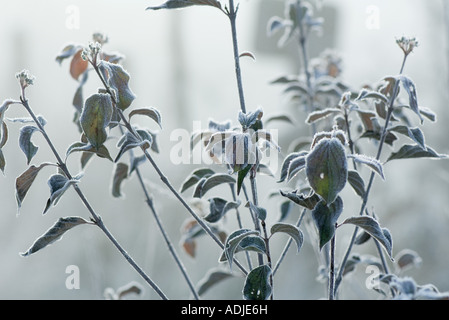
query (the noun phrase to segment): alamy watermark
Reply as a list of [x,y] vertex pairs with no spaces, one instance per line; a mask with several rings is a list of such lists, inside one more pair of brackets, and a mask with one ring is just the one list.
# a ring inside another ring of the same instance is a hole
[[67,6],[65,11],[66,15],[65,25],[67,29],[72,30],[79,30],[80,28],[80,8],[76,5],[70,5],[68,6]]
[[370,275],[366,278],[365,283],[367,289],[372,290],[379,290],[380,288],[380,283],[379,276],[381,272],[380,271],[379,267],[375,265],[368,265],[366,268],[365,273]]
[[78,266],[74,265],[70,265],[66,267],[65,273],[69,275],[66,278],[65,285],[68,290],[76,290],[80,289],[80,270]]

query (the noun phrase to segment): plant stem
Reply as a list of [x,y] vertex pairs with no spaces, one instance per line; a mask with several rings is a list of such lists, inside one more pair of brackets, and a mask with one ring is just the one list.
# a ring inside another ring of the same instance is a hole
[[[271,270],[272,269],[271,252],[270,254],[269,238],[267,233],[265,220],[260,218],[256,216],[257,222],[258,220],[257,225],[260,222],[262,226],[263,234],[263,238],[265,243],[266,249],[267,263]],[[258,204],[258,198],[256,180],[256,170],[254,166],[250,171],[250,177],[251,187],[253,198],[253,203],[257,208]],[[270,284],[273,291],[273,274],[271,274],[269,278]],[[259,256],[259,265],[263,265],[263,258],[261,254]],[[273,300],[274,299],[273,292],[271,295],[271,300]]]
[[[154,290],[163,300],[169,300],[160,289],[138,265],[122,247],[106,227],[101,219],[94,210],[77,184],[74,184],[73,187],[83,203],[91,215],[94,222],[98,226],[124,257],[128,262]],[[39,129],[50,148],[56,158],[59,168],[62,170],[69,180],[73,178],[64,162],[55,148],[44,128],[38,120],[35,114],[31,108],[25,96],[24,90],[22,90],[22,95],[20,99],[27,112],[28,112]]]
[[[315,111],[314,104],[314,98],[312,82],[312,76],[309,70],[309,59],[307,51],[307,37],[308,35],[304,29],[302,23],[299,23],[299,31],[300,35],[299,39],[300,51],[302,58],[305,76],[306,76],[306,82],[308,94],[308,113]],[[314,122],[311,124],[312,128],[312,132],[316,132],[316,125]]]
[[334,300],[334,294],[335,274],[335,268],[334,264],[335,258],[335,233],[331,240],[330,245],[330,258],[329,277],[329,300]]
[[[392,92],[392,96],[390,97],[387,115],[385,120],[385,124],[382,131],[378,149],[376,157],[376,161],[380,159],[383,147],[386,137],[388,133],[388,128],[391,117],[394,110],[394,102],[398,93],[399,85],[400,81],[396,81],[395,85]],[[343,272],[356,238],[358,230],[358,227],[355,227],[354,231],[351,238],[350,242],[340,266],[339,272],[336,280],[335,287],[335,293],[341,281]],[[375,173],[371,171],[369,182],[363,198],[361,207],[359,215],[363,215],[368,201],[368,197],[375,177]],[[399,74],[402,75],[408,55],[404,55],[404,56]]]
[[[209,236],[217,243],[222,250],[224,250],[224,244],[220,240],[213,232],[186,202],[183,198],[178,192],[172,185],[168,179],[161,170],[157,164],[147,150],[141,145],[142,152],[143,151],[145,156],[157,173],[161,180],[181,203],[198,223]],[[122,110],[116,107],[115,107],[117,111],[120,118],[123,122],[128,131],[137,139],[141,142],[142,138],[136,132],[124,115]],[[97,65],[92,64],[97,74],[111,98],[115,106],[117,103],[109,87],[100,72]],[[245,268],[241,265],[239,261],[234,258],[234,262],[245,275],[249,274],[248,273]]]
[[[236,211],[236,215],[239,228],[242,229],[243,227],[242,221],[241,220],[240,213],[238,208],[236,208],[235,211]],[[245,254],[247,259],[248,267],[251,271],[252,269],[252,265],[249,253],[246,249],[245,252]],[[234,185],[230,183],[230,187],[233,200],[235,203],[237,200],[236,194],[235,192]]]
[[[273,276],[274,276],[285,257],[287,252],[293,241],[293,238],[291,237],[290,236],[278,260],[273,270]],[[301,224],[307,210],[308,209],[304,208],[299,218],[297,224],[296,222],[296,227],[300,228],[299,227]]]
[[231,26],[232,37],[233,45],[234,60],[235,64],[235,70],[239,95],[240,103],[241,112],[246,113],[246,109],[245,102],[242,80],[240,64],[240,55],[238,47],[237,33],[236,24],[236,20],[238,8],[239,7],[235,8],[233,0],[229,0],[229,10],[227,14],[229,18]]

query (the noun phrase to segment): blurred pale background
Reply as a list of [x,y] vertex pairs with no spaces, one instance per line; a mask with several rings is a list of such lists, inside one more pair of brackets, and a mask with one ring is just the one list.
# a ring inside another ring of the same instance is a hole
[[[235,83],[229,23],[223,14],[212,8],[192,8],[175,11],[145,11],[146,6],[160,4],[158,0],[100,1],[30,1],[3,1],[0,13],[0,99],[17,98],[20,90],[13,75],[24,68],[36,76],[35,85],[28,90],[28,98],[36,113],[44,115],[48,122],[46,127],[58,150],[63,154],[69,145],[79,139],[78,131],[72,123],[72,100],[77,84],[68,74],[68,62],[58,65],[54,59],[64,45],[71,42],[87,44],[93,32],[105,32],[111,40],[106,48],[126,55],[124,65],[131,75],[131,87],[137,96],[133,107],[154,106],[162,112],[163,129],[159,137],[161,153],[154,158],[177,189],[194,166],[186,165],[172,166],[168,157],[171,148],[176,142],[170,141],[170,132],[177,128],[192,130],[192,121],[201,121],[204,127],[210,117],[218,121],[229,119],[236,121],[239,106]],[[145,287],[144,299],[159,299],[95,227],[82,226],[65,235],[62,240],[28,258],[19,257],[19,252],[23,252],[61,216],[77,215],[88,218],[88,214],[73,190],[69,190],[58,205],[42,217],[42,212],[49,194],[46,181],[52,169],[43,169],[32,187],[18,216],[14,192],[15,177],[27,169],[26,160],[17,145],[19,125],[10,124],[10,140],[4,149],[7,162],[6,173],[0,180],[0,299],[102,299],[106,287],[116,288],[135,280]],[[343,57],[343,79],[355,89],[399,72],[401,54],[395,43],[395,37],[406,35],[417,36],[421,45],[409,59],[405,72],[416,82],[420,104],[438,113],[438,123],[425,122],[424,129],[427,144],[441,153],[449,153],[448,134],[448,35],[445,17],[448,8],[444,1],[402,0],[323,0],[321,13],[327,19],[322,37],[312,36],[310,52],[313,57],[328,46],[336,49]],[[448,265],[449,215],[448,203],[449,165],[447,161],[416,160],[392,162],[385,168],[386,182],[376,181],[369,206],[374,207],[382,223],[393,234],[395,254],[405,248],[417,251],[423,260],[421,267],[405,273],[421,284],[433,283],[442,291],[449,291]],[[125,199],[115,200],[110,194],[112,163],[95,158],[90,164],[80,185],[111,231],[127,250],[171,299],[189,298],[190,294],[161,237],[135,178],[124,184]],[[253,52],[257,61],[246,58],[241,61],[248,110],[262,106],[266,115],[296,112],[296,118],[303,114],[287,106],[281,88],[268,83],[282,74],[295,74],[299,68],[296,47],[276,48],[277,37],[266,38],[266,24],[270,16],[284,14],[283,0],[241,0],[238,24],[240,50]],[[212,241],[204,236],[199,243],[196,260],[187,256],[178,245],[180,239],[179,230],[188,214],[165,188],[148,164],[142,169],[149,187],[156,199],[156,207],[193,281],[198,282],[209,269],[216,266],[220,251]],[[316,281],[318,267],[311,244],[305,243],[300,254],[290,251],[276,278],[276,299],[315,299],[324,296],[324,286]],[[342,298],[375,298],[364,286],[365,274],[363,268],[342,286]],[[203,297],[209,299],[237,299],[241,297],[242,279],[235,278],[216,286]],[[80,290],[66,290],[66,268],[69,264],[80,267]],[[33,164],[53,160],[43,139],[36,134],[33,140],[40,148]],[[259,183],[262,200],[270,190],[280,187],[273,179],[262,177]],[[340,256],[346,247],[350,227],[338,233],[340,244],[336,254]],[[370,5],[378,9],[378,26],[367,25]],[[355,197],[354,203],[345,203],[344,218],[356,213],[359,203]],[[280,145],[291,140],[292,128],[287,126],[280,132]],[[101,85],[92,77],[85,91],[86,96]],[[7,117],[26,116],[21,109],[13,107]],[[79,169],[76,154],[68,162],[73,172]],[[273,241],[273,252],[279,253],[285,240]],[[360,252],[374,253],[372,244],[356,249]],[[272,201],[265,206],[272,211],[277,210],[278,202]],[[225,227],[231,232],[235,227],[232,223]],[[78,21],[70,19],[79,12]]]

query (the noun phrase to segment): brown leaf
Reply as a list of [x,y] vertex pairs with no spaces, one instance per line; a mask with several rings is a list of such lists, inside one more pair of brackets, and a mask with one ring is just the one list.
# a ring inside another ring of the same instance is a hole
[[195,257],[196,249],[196,244],[195,240],[190,239],[186,239],[183,243],[183,247],[186,253],[190,255],[193,259]]
[[73,57],[71,62],[70,69],[70,73],[72,77],[76,80],[78,80],[79,76],[85,72],[87,70],[88,66],[88,61],[83,60],[81,57],[82,50],[79,50]]

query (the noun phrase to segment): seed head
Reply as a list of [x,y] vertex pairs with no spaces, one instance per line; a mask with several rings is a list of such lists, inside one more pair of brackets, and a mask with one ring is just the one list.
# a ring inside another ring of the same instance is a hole
[[414,36],[413,38],[409,37],[402,36],[401,38],[397,39],[396,38],[396,42],[402,50],[406,56],[410,54],[414,49],[416,46],[417,48],[419,44],[417,39]]
[[22,70],[22,71],[16,74],[16,77],[19,81],[19,83],[22,89],[24,89],[30,85],[33,85],[34,83],[35,78],[34,76],[30,74],[28,70]]

